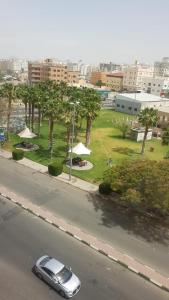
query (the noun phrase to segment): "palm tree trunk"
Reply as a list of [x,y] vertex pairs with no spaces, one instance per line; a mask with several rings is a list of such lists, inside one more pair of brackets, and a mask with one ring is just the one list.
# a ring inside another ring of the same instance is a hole
[[10,98],[8,101],[8,105],[7,120],[7,140],[9,140],[9,134],[10,124],[10,120],[12,105],[12,101]]
[[31,128],[33,132],[34,130],[34,103],[32,103],[32,113],[31,124]]
[[143,155],[144,153],[146,140],[148,131],[148,129],[146,126],[144,136],[142,144],[141,154]]
[[27,114],[27,102],[25,102],[25,123],[27,124],[28,119]]
[[30,99],[28,104],[29,108],[29,129],[31,126],[31,103]]
[[53,148],[52,150],[53,144],[53,131],[54,123],[52,118],[50,118],[49,121],[49,149],[52,153]]
[[38,138],[40,136],[40,132],[41,120],[41,109],[39,106],[38,111]]
[[92,124],[92,122],[91,118],[87,118],[86,134],[86,148],[90,143],[90,136]]

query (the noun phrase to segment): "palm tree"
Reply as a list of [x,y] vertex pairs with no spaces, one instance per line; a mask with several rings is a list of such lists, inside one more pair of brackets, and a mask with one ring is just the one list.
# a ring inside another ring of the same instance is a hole
[[45,98],[44,111],[44,115],[48,117],[49,121],[49,150],[51,151],[51,155],[52,157],[53,147],[53,135],[54,125],[56,120],[60,119],[61,114],[62,116],[63,108],[62,101],[60,95],[57,84],[54,82],[50,83],[49,82],[48,90],[46,90]]
[[101,100],[100,96],[94,89],[84,88],[81,90],[80,107],[80,113],[82,117],[85,117],[86,121],[86,141],[85,143],[87,147],[90,143],[90,139],[92,124],[95,119],[98,115],[99,112],[101,108]]
[[12,103],[16,98],[16,86],[15,86],[11,83],[6,83],[1,86],[1,90],[0,94],[3,98],[7,99],[8,103],[7,114],[7,140],[9,140],[9,132],[10,124],[10,120],[12,109]]
[[27,125],[28,119],[28,115],[27,117],[28,111],[28,104],[29,100],[28,102],[29,97],[28,94],[29,96],[28,91],[28,85],[26,84],[19,84],[16,89],[16,93],[18,98],[22,100],[22,101],[25,106],[25,121]]
[[146,127],[145,128],[144,136],[142,144],[141,154],[144,154],[145,146],[145,144],[149,128],[156,126],[158,119],[158,111],[156,109],[152,108],[146,108],[139,112],[138,119],[142,126]]

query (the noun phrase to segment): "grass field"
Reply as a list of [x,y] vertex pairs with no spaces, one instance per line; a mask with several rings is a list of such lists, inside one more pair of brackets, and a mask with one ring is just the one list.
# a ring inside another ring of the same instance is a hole
[[[169,146],[162,146],[160,140],[154,139],[147,141],[144,157],[140,156],[141,143],[136,142],[129,139],[122,139],[120,131],[113,127],[112,120],[116,118],[120,119],[124,117],[123,113],[115,112],[111,110],[102,110],[99,117],[95,121],[93,125],[91,137],[91,143],[89,147],[92,151],[91,156],[82,156],[83,158],[88,160],[93,163],[94,167],[90,170],[86,171],[76,171],[72,170],[72,174],[88,181],[99,183],[102,179],[104,171],[108,168],[107,163],[108,159],[111,158],[114,165],[121,163],[125,160],[144,158],[157,160],[162,160],[169,149]],[[32,139],[31,142],[39,145],[39,150],[32,152],[26,152],[24,156],[47,166],[50,161],[50,154],[48,150],[48,123],[44,121],[41,130],[41,137]],[[64,159],[66,156],[66,141],[64,138],[66,134],[64,126],[56,123],[54,133],[54,147],[53,160],[59,157]],[[11,133],[10,138],[10,142],[5,145],[5,149],[12,150],[12,146],[22,140],[17,136]],[[85,133],[84,130],[78,135],[78,140],[74,143],[84,142]],[[64,172],[68,172],[67,166],[64,166]],[[154,147],[154,152],[150,152],[150,147]]]

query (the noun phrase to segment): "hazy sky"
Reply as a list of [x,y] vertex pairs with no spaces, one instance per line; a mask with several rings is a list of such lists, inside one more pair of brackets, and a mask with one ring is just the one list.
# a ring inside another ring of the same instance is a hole
[[155,60],[160,60],[164,56],[169,56],[169,0],[0,0],[0,58],[13,57],[17,57],[33,59],[47,57],[55,57],[61,59],[70,59],[76,61],[81,59],[87,63],[97,63],[103,61],[111,61],[119,63],[130,63],[135,60],[143,62],[152,62]]

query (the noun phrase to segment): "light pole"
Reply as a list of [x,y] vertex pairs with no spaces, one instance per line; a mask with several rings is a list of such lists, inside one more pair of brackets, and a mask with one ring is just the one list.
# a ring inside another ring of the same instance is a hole
[[72,165],[72,157],[73,151],[72,153],[73,145],[74,134],[75,124],[75,108],[77,104],[78,106],[79,102],[77,101],[75,102],[70,102],[71,105],[73,105],[73,109],[72,122],[72,133],[71,137],[70,150],[70,160],[69,175],[69,181],[71,181]]

